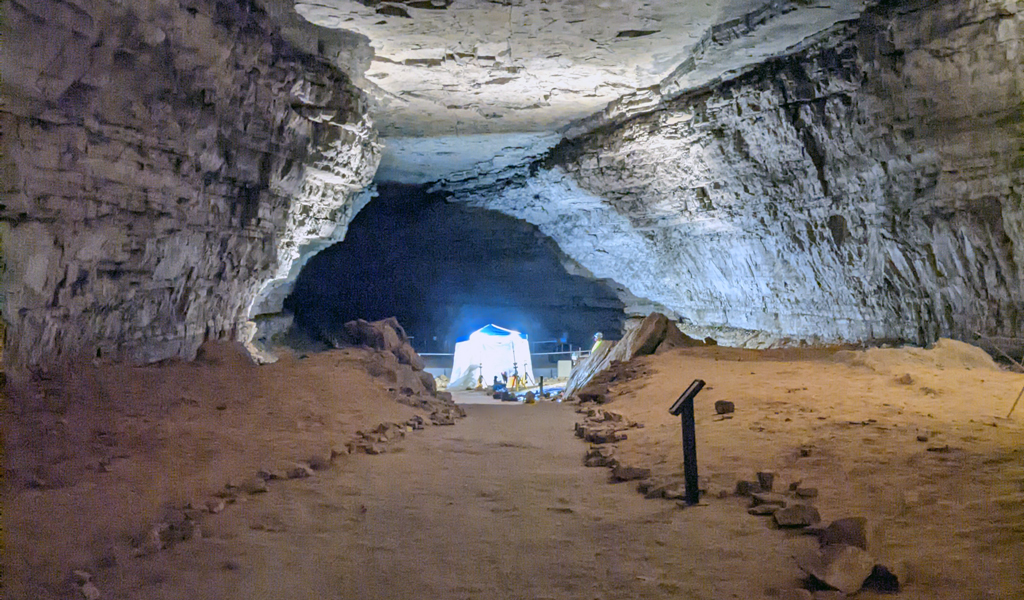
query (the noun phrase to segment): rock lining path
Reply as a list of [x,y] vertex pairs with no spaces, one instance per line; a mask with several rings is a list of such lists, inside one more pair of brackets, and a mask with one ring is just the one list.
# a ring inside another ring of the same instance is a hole
[[806,540],[772,531],[726,500],[682,511],[674,502],[644,500],[629,483],[608,485],[608,470],[581,466],[586,446],[571,434],[577,416],[571,406],[544,403],[533,406],[469,405],[467,418],[454,427],[433,427],[409,436],[385,455],[353,456],[315,478],[278,483],[269,491],[204,522],[204,538],[139,561],[134,581],[123,581],[125,597],[251,599],[336,599],[655,598],[758,598],[770,587],[793,587],[799,574],[786,547]]

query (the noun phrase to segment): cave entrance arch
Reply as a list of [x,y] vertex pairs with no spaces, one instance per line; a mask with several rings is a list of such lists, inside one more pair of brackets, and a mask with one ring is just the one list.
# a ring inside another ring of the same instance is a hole
[[326,339],[341,331],[344,323],[357,318],[375,320],[395,316],[407,330],[418,353],[429,355],[452,355],[456,341],[491,323],[528,334],[535,355],[576,346],[588,348],[596,331],[616,338],[626,317],[622,301],[607,283],[567,272],[568,261],[554,242],[531,224],[495,211],[449,202],[441,193],[428,193],[424,186],[379,182],[377,194],[350,223],[345,240],[328,247],[310,259],[299,274],[284,307],[294,315],[296,327],[315,338]]

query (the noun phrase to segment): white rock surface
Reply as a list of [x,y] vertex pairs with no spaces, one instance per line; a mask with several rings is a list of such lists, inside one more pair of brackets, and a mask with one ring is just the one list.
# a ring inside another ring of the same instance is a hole
[[968,1],[939,4],[917,2],[905,10],[874,9],[789,57],[770,61],[726,81],[695,89],[621,121],[608,116],[602,128],[565,142],[532,167],[446,184],[462,201],[507,212],[535,223],[594,276],[616,280],[635,295],[659,303],[693,323],[686,333],[754,346],[799,340],[826,342],[894,338],[929,343],[940,336],[969,337],[973,329],[997,336],[1018,337],[1024,302],[1021,285],[1024,232],[1021,106],[1016,90],[1024,88],[1024,68],[1019,58],[1024,19],[1012,1]]

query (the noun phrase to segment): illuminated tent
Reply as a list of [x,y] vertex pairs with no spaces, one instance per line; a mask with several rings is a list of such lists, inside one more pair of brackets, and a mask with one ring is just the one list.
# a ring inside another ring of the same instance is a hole
[[491,385],[495,376],[502,382],[501,373],[505,372],[510,380],[517,368],[520,378],[526,378],[531,384],[534,380],[528,340],[526,335],[490,324],[472,333],[467,340],[455,344],[454,361],[448,389],[469,389],[477,387],[478,379],[482,375],[484,386]]

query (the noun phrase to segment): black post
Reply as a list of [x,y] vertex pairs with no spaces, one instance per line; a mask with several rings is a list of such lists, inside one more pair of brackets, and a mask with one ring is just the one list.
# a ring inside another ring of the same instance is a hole
[[684,460],[686,502],[691,505],[699,503],[699,490],[696,449],[694,406],[693,397],[688,397],[683,404],[681,414],[682,440]]
[[544,391],[544,377],[540,375],[539,382],[539,397],[543,399]]
[[693,381],[684,393],[677,400],[669,410],[672,415],[680,416],[681,420],[683,453],[684,453],[684,467],[686,502],[691,505],[699,503],[699,486],[696,453],[695,421],[694,412],[694,399],[704,386],[705,382],[699,379]]

